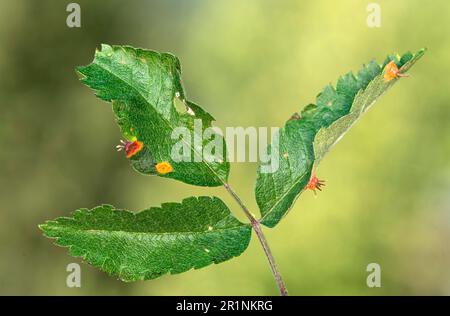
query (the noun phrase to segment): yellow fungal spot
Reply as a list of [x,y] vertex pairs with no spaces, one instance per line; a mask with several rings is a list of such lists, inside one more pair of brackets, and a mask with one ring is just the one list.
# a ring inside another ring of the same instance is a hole
[[384,77],[385,81],[389,81],[393,79],[395,79],[399,77],[407,77],[408,75],[401,73],[396,64],[394,61],[390,61],[385,67],[384,72]]
[[284,159],[285,158],[288,158],[289,154],[287,152],[283,154]]
[[208,226],[208,231],[212,231],[213,229],[213,227],[212,226]]
[[155,167],[157,172],[162,175],[168,174],[169,173],[173,171],[173,167],[172,166],[169,162],[165,161],[163,162],[157,163]]
[[205,252],[209,253],[211,251],[209,249],[205,248],[205,250],[204,248]]
[[385,67],[385,71],[384,78],[386,81],[389,81],[398,77],[398,68],[394,61],[390,61]]

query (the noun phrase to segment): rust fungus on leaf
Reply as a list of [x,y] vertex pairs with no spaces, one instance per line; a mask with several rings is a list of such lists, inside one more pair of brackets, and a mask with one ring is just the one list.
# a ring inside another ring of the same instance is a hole
[[142,150],[143,146],[143,142],[136,140],[138,139],[134,139],[131,141],[126,141],[120,140],[121,144],[117,146],[116,147],[118,151],[124,150],[127,158],[130,158],[135,155]]
[[311,175],[311,177],[307,185],[306,184],[306,189],[310,189],[311,190],[316,194],[316,190],[322,191],[322,186],[326,185],[324,180],[319,180],[315,175],[314,170]]
[[155,166],[156,170],[159,174],[164,175],[169,173],[173,171],[173,167],[172,166],[169,162],[165,161],[158,163]]
[[400,71],[394,61],[390,61],[385,67],[384,79],[387,81],[398,78],[399,77],[407,77],[407,75],[405,74],[400,73]]

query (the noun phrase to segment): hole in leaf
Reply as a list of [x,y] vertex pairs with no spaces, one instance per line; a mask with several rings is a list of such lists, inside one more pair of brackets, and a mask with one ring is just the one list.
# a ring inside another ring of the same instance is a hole
[[178,97],[175,97],[174,100],[174,105],[176,109],[179,114],[186,114],[194,116],[195,114],[193,110],[189,107],[187,106],[185,102]]
[[184,103],[180,98],[176,97],[174,99],[174,105],[178,113],[183,114],[187,113],[186,105]]

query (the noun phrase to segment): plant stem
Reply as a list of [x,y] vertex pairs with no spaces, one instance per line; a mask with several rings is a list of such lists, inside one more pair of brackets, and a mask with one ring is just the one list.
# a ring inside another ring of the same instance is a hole
[[225,188],[240,206],[249,220],[261,244],[270,266],[280,292],[281,296],[289,296],[285,285],[280,273],[279,272],[274,258],[264,234],[261,227],[260,223],[244,204],[240,198],[233,190],[228,183],[224,183]]

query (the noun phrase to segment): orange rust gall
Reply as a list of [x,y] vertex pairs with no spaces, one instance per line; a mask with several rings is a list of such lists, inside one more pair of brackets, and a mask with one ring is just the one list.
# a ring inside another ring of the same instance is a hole
[[325,185],[324,180],[319,180],[315,175],[314,170],[311,175],[311,177],[308,183],[305,188],[311,190],[316,194],[316,190],[322,191],[322,186],[324,186]]
[[395,79],[399,77],[405,77],[408,75],[404,74],[400,73],[400,72],[395,62],[394,61],[390,61],[385,67],[384,77],[385,81],[391,81],[389,80]]
[[143,146],[143,142],[136,140],[132,141],[134,142],[127,142],[125,146],[126,157],[129,158],[130,158],[135,155],[142,150]]
[[158,163],[155,165],[156,171],[160,174],[164,175],[169,173],[173,171],[173,167],[172,166],[169,162],[165,161]]
[[117,151],[121,151],[124,150],[127,158],[130,158],[136,154],[140,151],[141,151],[144,145],[143,142],[139,141],[134,137],[131,141],[128,141],[120,140],[120,144],[116,146]]

